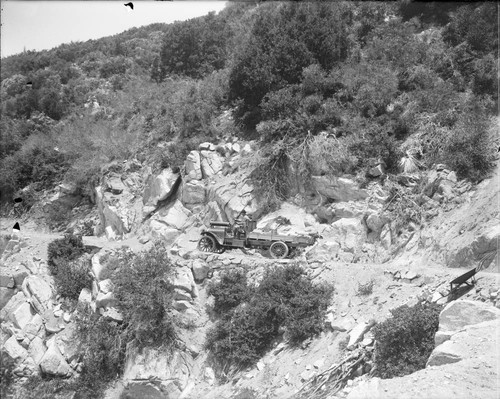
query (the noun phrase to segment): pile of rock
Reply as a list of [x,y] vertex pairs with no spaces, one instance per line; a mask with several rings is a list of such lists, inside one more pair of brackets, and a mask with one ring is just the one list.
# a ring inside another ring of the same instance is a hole
[[416,282],[420,283],[423,282],[417,279],[421,276],[420,275],[413,271],[409,270],[384,270],[384,274],[391,276],[393,280],[398,281],[400,281],[404,283],[416,283]]
[[23,272],[10,277],[5,276],[0,279],[8,284],[15,293],[1,309],[0,314],[2,337],[2,352],[13,360],[15,365],[14,374],[19,377],[26,377],[37,373],[58,377],[69,377],[76,371],[81,370],[80,355],[73,339],[74,327],[71,314],[64,311],[54,298],[51,286],[48,282],[38,275],[28,275]]
[[107,319],[117,322],[123,322],[123,316],[120,311],[118,302],[113,292],[114,286],[112,279],[119,263],[115,261],[113,251],[109,251],[101,250],[93,255],[91,259],[93,281],[91,290],[84,288],[80,293],[78,301],[79,308],[90,307],[94,312],[98,312]]
[[10,257],[14,254],[19,252],[22,248],[27,246],[26,240],[22,238],[20,234],[17,233],[17,230],[13,230],[13,233],[10,235],[2,237],[5,246],[2,245],[3,249],[1,255],[0,262],[4,262]]
[[497,287],[484,288],[480,287],[476,287],[475,292],[474,299],[483,302],[490,303],[500,309],[500,289]]
[[468,357],[471,350],[472,344],[479,345],[479,342],[471,342],[472,337],[480,336],[483,343],[491,336],[495,342],[496,341],[494,337],[500,326],[500,310],[495,307],[475,301],[463,300],[459,300],[449,303],[441,312],[439,318],[439,328],[435,336],[435,347],[427,363],[427,366],[439,366],[445,364],[458,362]]
[[472,186],[469,182],[463,181],[458,182],[458,180],[455,172],[448,169],[442,164],[438,164],[427,174],[427,181],[424,190],[424,194],[428,197],[438,202],[448,201],[453,200],[456,196],[469,190]]

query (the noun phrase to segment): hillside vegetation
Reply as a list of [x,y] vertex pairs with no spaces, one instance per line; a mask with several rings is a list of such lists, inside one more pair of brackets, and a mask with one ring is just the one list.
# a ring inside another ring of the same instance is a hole
[[[490,119],[498,109],[497,62],[498,57],[497,8],[493,3],[451,4],[437,10],[432,4],[359,2],[311,3],[230,3],[223,12],[169,25],[155,24],[98,40],[66,44],[47,51],[22,53],[2,59],[0,181],[3,204],[10,203],[14,194],[24,188],[24,198],[35,199],[40,191],[66,180],[77,184],[82,193],[90,196],[102,165],[110,161],[136,157],[149,161],[154,168],[181,166],[186,154],[202,141],[234,136],[256,140],[262,144],[252,176],[265,193],[270,210],[290,195],[289,166],[294,165],[305,185],[310,175],[354,173],[362,177],[374,159],[385,162],[389,172],[442,162],[463,178],[479,181],[488,173],[496,149],[492,143],[493,128]],[[229,109],[233,118],[218,117]]]

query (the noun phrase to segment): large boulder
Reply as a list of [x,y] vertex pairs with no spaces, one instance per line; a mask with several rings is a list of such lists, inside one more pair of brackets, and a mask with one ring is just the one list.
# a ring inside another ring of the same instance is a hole
[[118,301],[115,296],[112,292],[109,292],[105,294],[101,292],[100,291],[97,295],[95,303],[96,303],[96,307],[97,309],[101,308],[105,308],[114,306],[118,304]]
[[188,155],[185,162],[185,174],[184,181],[187,182],[194,180],[200,180],[203,178],[201,166],[201,159],[199,151],[191,151]]
[[337,201],[351,201],[362,200],[368,197],[368,193],[366,190],[359,188],[358,184],[352,179],[344,177],[329,176],[323,175],[325,176],[312,176],[311,181],[313,188],[322,195],[330,199]]
[[206,189],[204,183],[200,181],[196,180],[191,181],[183,183],[181,191],[181,200],[186,208],[191,209],[199,205],[204,205],[206,198]]
[[377,237],[379,237],[383,227],[389,222],[388,218],[384,216],[380,215],[376,213],[371,213],[366,216],[365,221],[366,224],[368,228],[372,233],[376,234]]
[[10,298],[10,299],[6,304],[0,311],[0,321],[5,321],[10,320],[11,315],[16,309],[22,305],[27,302],[27,298],[22,291],[20,291]]
[[252,186],[241,176],[230,176],[219,179],[208,187],[207,200],[210,207],[212,201],[216,202],[222,213],[220,220],[227,220],[232,223],[239,214],[244,209],[248,215],[252,217],[256,220],[263,213],[259,205]]
[[500,309],[481,302],[466,300],[457,300],[449,303],[441,312],[439,318],[439,327],[435,337],[435,344],[436,346],[449,339],[457,332],[467,326],[473,325],[488,321],[500,319]]
[[150,220],[150,230],[153,237],[157,239],[161,239],[165,245],[169,245],[173,243],[178,237],[180,233],[180,231],[174,227],[170,227],[164,223],[160,221],[156,220]]
[[1,287],[0,288],[0,309],[2,309],[9,301],[14,295],[15,294],[15,290],[11,288]]
[[202,174],[203,178],[208,178],[217,174],[222,170],[223,164],[223,160],[221,156],[217,152],[213,151],[207,151],[205,150],[200,152],[201,156],[201,166]]
[[99,186],[95,188],[96,200],[101,227],[101,231],[103,231],[110,226],[114,233],[118,235],[122,235],[130,232],[134,224],[141,214],[142,209],[139,203],[136,203],[134,195],[127,189],[118,195],[112,193],[106,190],[105,186]]
[[210,267],[207,265],[208,264],[200,259],[194,259],[191,267],[194,278],[197,281],[202,281],[207,277],[210,270]]
[[40,364],[41,361],[47,349],[42,338],[41,338],[37,336],[33,338],[33,339],[30,343],[28,349],[29,356],[32,358],[37,365]]
[[105,179],[105,189],[113,194],[120,194],[127,188],[124,184],[121,178],[121,176],[117,175],[113,175]]
[[493,351],[497,350],[495,343],[498,339],[498,333],[500,326],[500,319],[497,319],[467,326],[450,337],[450,339],[442,343],[435,348],[431,354],[427,362],[426,367],[433,366],[440,366],[461,361],[465,359],[483,356],[482,350],[489,351]]
[[82,345],[78,338],[77,328],[75,323],[69,323],[67,327],[56,335],[55,339],[58,348],[61,353],[67,362],[70,363],[78,360],[82,354]]
[[[23,291],[27,297],[31,299],[38,311],[44,311],[52,306],[52,298],[53,294],[51,286],[43,279],[39,276],[33,275],[29,275],[23,282],[22,287]],[[42,309],[37,308],[41,304]]]
[[160,222],[169,227],[179,230],[183,229],[185,227],[189,217],[191,213],[188,209],[184,207],[181,201],[177,200],[174,204],[167,208],[163,208],[152,217],[151,220]]
[[109,262],[101,262],[101,258],[104,253],[103,251],[99,251],[99,252],[93,255],[91,259],[91,267],[94,278],[99,282],[100,281],[108,278],[109,276],[109,271],[107,265],[108,267]]
[[52,340],[47,350],[44,354],[40,361],[40,368],[43,373],[51,376],[58,377],[68,377],[72,374],[72,370],[70,366],[66,361],[64,357],[61,353],[59,349],[55,340]]
[[15,327],[23,329],[30,323],[34,315],[34,313],[31,306],[28,302],[24,302],[19,306],[10,314],[10,318],[13,323]]
[[227,218],[225,213],[216,201],[211,201],[206,205],[205,216],[203,219],[203,224],[207,226],[209,225],[210,221],[227,221]]
[[191,270],[188,268],[179,268],[175,270],[175,275],[172,280],[172,284],[174,288],[182,290],[188,293],[192,296],[196,296],[196,287]]
[[37,313],[33,317],[25,326],[23,329],[24,333],[26,334],[29,339],[31,339],[36,336],[39,335],[43,334],[43,329],[42,331],[43,323],[43,319],[41,315]]
[[371,320],[369,321],[364,321],[360,323],[353,328],[349,334],[349,341],[347,347],[348,350],[352,350],[358,342],[362,341],[363,339],[364,334],[368,332],[375,324],[375,321]]
[[366,239],[366,230],[361,221],[357,219],[340,219],[332,224],[329,232],[328,233],[328,238],[333,240],[340,244],[341,249],[345,252],[355,253],[361,247],[361,243]]
[[29,355],[28,351],[19,344],[15,336],[13,335],[5,342],[3,348],[2,352],[6,353],[10,358],[16,362],[21,362],[25,360]]
[[180,183],[180,177],[179,173],[175,173],[170,169],[164,169],[161,173],[156,176],[150,176],[147,181],[143,196],[143,204],[146,206],[151,206],[156,207],[159,201],[164,201],[175,193]]
[[[498,250],[500,242],[500,223],[495,223],[490,226],[487,226],[477,234],[474,240],[471,245],[472,252],[474,253],[476,259],[481,259],[486,254]],[[484,265],[487,267],[490,265]]]

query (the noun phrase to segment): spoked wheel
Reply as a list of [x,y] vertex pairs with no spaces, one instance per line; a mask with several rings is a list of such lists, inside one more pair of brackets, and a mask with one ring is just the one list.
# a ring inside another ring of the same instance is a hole
[[216,252],[217,245],[216,244],[215,240],[211,237],[207,235],[205,235],[199,240],[198,244],[198,248],[200,251],[207,252]]
[[277,241],[272,244],[269,249],[271,256],[276,259],[282,259],[286,257],[288,255],[289,251],[288,247],[285,243],[281,241]]
[[225,252],[226,248],[224,246],[218,245],[217,244],[215,251],[217,254],[221,254]]

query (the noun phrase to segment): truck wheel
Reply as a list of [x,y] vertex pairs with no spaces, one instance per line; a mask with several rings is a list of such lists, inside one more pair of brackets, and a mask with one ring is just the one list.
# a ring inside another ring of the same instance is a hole
[[216,244],[214,239],[211,237],[207,235],[205,235],[199,240],[198,244],[198,248],[200,251],[207,252],[215,252],[216,248]]
[[218,245],[217,246],[215,250],[216,253],[221,254],[225,252],[226,248],[224,246]]
[[288,254],[289,250],[287,245],[284,242],[280,241],[276,241],[270,246],[269,250],[272,257],[276,259],[281,259],[285,258]]

